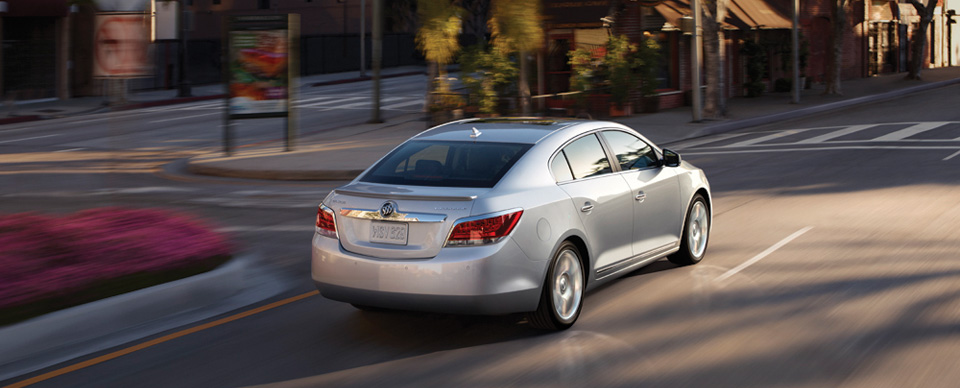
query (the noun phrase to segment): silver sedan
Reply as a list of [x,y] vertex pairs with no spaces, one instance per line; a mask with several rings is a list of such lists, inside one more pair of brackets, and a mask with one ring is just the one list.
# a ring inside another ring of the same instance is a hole
[[581,313],[584,292],[663,257],[679,265],[697,264],[705,255],[712,219],[710,187],[703,171],[682,160],[676,152],[660,148],[630,128],[614,122],[540,119],[472,119],[436,126],[402,143],[350,183],[331,192],[319,206],[312,246],[312,277],[321,294],[330,299],[347,302],[362,309],[379,308],[474,314],[527,313],[531,326],[558,331],[570,327]]

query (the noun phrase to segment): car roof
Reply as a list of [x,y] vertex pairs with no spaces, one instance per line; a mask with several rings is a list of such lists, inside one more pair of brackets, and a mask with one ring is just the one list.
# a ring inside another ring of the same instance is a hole
[[[414,137],[413,140],[462,141],[493,142],[522,143],[533,144],[554,132],[573,125],[588,122],[583,120],[551,118],[485,118],[483,119],[467,119],[444,124],[423,132]],[[480,134],[474,137],[475,130]]]

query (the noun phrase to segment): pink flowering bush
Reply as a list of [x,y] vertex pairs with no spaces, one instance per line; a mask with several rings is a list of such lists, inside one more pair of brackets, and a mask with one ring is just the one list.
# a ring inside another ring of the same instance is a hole
[[59,300],[61,305],[83,303],[84,300],[69,300],[79,291],[103,285],[113,279],[126,278],[140,274],[172,273],[186,269],[202,267],[207,270],[228,259],[232,248],[224,236],[215,232],[207,225],[188,216],[163,210],[115,208],[97,208],[62,217],[54,217],[27,213],[4,215],[0,213],[0,312],[40,301]]

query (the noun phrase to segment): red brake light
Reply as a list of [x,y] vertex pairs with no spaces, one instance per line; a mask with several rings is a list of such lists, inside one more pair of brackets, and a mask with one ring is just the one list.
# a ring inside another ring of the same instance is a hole
[[322,235],[329,237],[337,238],[336,225],[333,210],[322,204],[318,208],[316,222],[317,232]]
[[450,246],[465,245],[479,245],[493,243],[509,234],[519,221],[523,211],[515,212],[478,220],[462,222],[455,226],[448,239],[446,245]]

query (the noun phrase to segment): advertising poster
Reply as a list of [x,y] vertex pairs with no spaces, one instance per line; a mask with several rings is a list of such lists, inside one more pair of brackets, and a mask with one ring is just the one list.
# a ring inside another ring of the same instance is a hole
[[288,31],[284,30],[252,30],[230,31],[229,42],[230,46],[229,71],[229,114],[235,115],[286,113],[288,108],[288,66],[289,62]]
[[151,17],[145,13],[97,13],[95,21],[93,75],[97,78],[131,79],[151,76],[153,70],[150,52],[151,44]]

